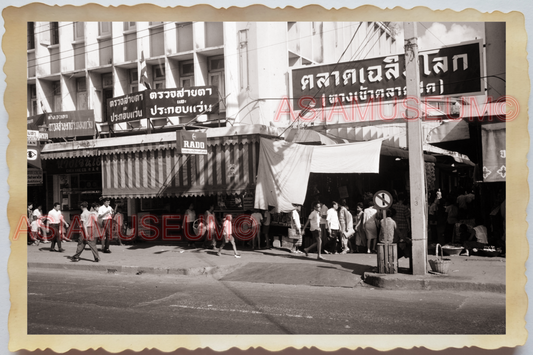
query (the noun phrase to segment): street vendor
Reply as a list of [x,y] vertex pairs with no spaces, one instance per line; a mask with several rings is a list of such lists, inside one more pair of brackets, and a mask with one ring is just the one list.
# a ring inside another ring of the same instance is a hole
[[465,249],[465,255],[468,256],[470,255],[470,252],[475,252],[474,253],[478,251],[478,249],[482,249],[488,244],[487,233],[487,229],[485,226],[478,224],[477,226],[471,229],[470,234],[470,238],[462,244]]

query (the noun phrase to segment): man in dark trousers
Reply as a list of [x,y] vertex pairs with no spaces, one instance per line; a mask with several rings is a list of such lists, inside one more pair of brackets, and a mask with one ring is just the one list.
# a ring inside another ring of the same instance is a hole
[[99,262],[100,261],[96,245],[96,238],[93,232],[93,224],[97,223],[94,217],[95,211],[94,213],[95,204],[91,207],[91,211],[88,210],[88,203],[84,201],[80,206],[82,210],[82,213],[80,217],[80,220],[82,224],[82,234],[78,240],[78,244],[77,249],[75,255],[70,259],[74,262],[78,262],[80,260],[80,256],[84,249],[86,244],[88,244],[93,254],[95,262]]
[[112,253],[109,249],[110,242],[112,238],[112,231],[113,213],[113,209],[110,205],[110,198],[104,198],[103,205],[99,207],[98,212],[98,220],[101,224],[104,229],[103,234],[102,244],[102,248],[104,253]]

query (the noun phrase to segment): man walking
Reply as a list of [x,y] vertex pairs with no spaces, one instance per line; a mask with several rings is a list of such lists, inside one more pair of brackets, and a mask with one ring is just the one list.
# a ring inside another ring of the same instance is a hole
[[99,262],[100,261],[96,245],[96,239],[93,232],[93,223],[96,223],[96,219],[92,213],[90,212],[94,212],[95,204],[91,207],[91,211],[88,210],[88,203],[84,201],[80,206],[82,210],[82,213],[80,217],[80,220],[82,224],[82,234],[78,240],[77,249],[75,255],[70,259],[74,262],[78,262],[80,260],[80,256],[84,249],[86,244],[88,244],[93,254],[95,262]]
[[110,205],[110,199],[108,197],[103,200],[104,204],[98,208],[98,221],[101,221],[100,225],[103,229],[102,248],[104,253],[112,253],[109,249],[110,242],[112,238],[113,211],[113,209]]
[[308,224],[310,224],[310,230],[315,241],[312,245],[304,249],[304,253],[308,256],[309,251],[315,248],[317,249],[318,256],[317,257],[318,260],[325,260],[321,255],[321,241],[320,218],[320,211],[321,205],[318,201],[314,205],[314,210],[310,214],[303,228],[304,232]]
[[340,227],[338,215],[338,210],[339,206],[337,202],[333,200],[332,204],[332,208],[328,209],[326,221],[327,221],[327,227],[329,238],[327,248],[331,250],[326,251],[334,254],[338,253],[339,240],[340,236]]
[[50,251],[56,251],[55,248],[56,242],[57,244],[59,253],[65,251],[61,247],[61,238],[62,240],[61,231],[62,231],[61,227],[64,226],[66,230],[70,226],[66,223],[60,210],[60,204],[56,201],[53,206],[53,209],[49,211],[47,217],[50,222],[49,227],[52,231],[51,244]]

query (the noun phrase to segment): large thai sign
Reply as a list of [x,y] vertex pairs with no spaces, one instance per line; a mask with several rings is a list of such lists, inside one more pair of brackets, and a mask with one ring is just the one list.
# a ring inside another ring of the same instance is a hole
[[60,112],[46,113],[46,124],[48,128],[48,137],[53,138],[85,136],[92,136],[95,132],[95,127],[94,110],[84,110],[82,111],[72,111]]
[[[294,110],[299,110],[308,106],[325,107],[341,104],[377,102],[377,100],[388,101],[406,98],[405,56],[401,54],[349,62],[300,68],[292,70],[292,93]],[[420,75],[420,88],[421,96],[473,95],[482,94],[482,81],[481,41],[477,41],[429,51],[419,51]]]
[[199,87],[164,89],[155,89],[143,91],[110,99],[107,100],[108,122],[112,124],[137,120],[145,118],[151,118],[181,116],[195,116],[214,112],[215,106],[219,100],[218,91],[217,86],[203,86]]
[[149,117],[190,116],[194,116],[213,112],[214,108],[219,99],[217,86],[205,86],[203,87],[194,87],[174,89],[147,90],[146,104],[147,112]]

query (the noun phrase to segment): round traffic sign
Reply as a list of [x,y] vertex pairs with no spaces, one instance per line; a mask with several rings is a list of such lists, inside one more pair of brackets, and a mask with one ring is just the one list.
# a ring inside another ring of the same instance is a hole
[[384,190],[380,190],[374,194],[373,200],[374,204],[378,209],[385,210],[391,207],[391,206],[393,202],[392,196],[389,192]]

